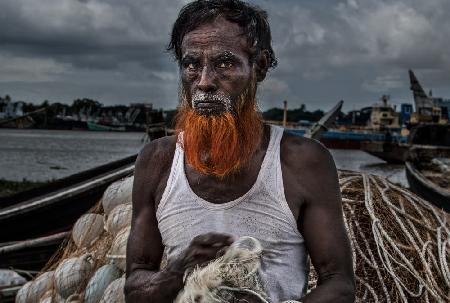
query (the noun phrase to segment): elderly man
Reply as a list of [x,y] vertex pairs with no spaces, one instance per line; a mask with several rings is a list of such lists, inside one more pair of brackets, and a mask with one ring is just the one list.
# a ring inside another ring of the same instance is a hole
[[[136,163],[133,193],[133,211],[132,226],[127,251],[127,277],[125,291],[127,302],[172,302],[183,287],[183,276],[186,270],[213,260],[240,236],[250,236],[259,240],[264,249],[259,274],[265,291],[273,303],[291,299],[306,302],[352,302],[354,298],[354,279],[350,247],[343,221],[340,193],[335,165],[329,151],[318,142],[286,133],[281,128],[263,124],[255,99],[257,84],[265,79],[268,69],[277,65],[271,45],[271,35],[266,12],[237,0],[198,0],[185,6],[174,24],[169,50],[173,50],[179,65],[181,80],[180,105],[177,121],[178,136],[166,137],[150,142],[141,152]],[[306,295],[309,261],[308,254],[319,276],[318,287]],[[167,257],[167,266],[163,269],[158,268],[164,253]]]

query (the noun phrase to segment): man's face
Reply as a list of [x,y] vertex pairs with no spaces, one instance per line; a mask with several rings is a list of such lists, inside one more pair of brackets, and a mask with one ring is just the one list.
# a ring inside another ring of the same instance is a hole
[[229,22],[223,18],[219,18],[212,23],[205,24],[186,34],[182,43],[181,76],[183,88],[186,99],[197,113],[208,116],[237,111],[239,98],[251,81],[252,67],[249,61],[249,49],[247,41],[239,25]]

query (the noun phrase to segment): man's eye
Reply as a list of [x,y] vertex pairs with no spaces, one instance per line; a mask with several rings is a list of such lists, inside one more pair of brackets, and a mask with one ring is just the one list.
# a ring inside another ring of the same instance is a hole
[[220,63],[219,63],[218,67],[221,68],[230,68],[234,65],[230,62],[222,62]]
[[184,68],[188,70],[195,70],[197,68],[197,64],[193,63],[187,63],[183,64]]

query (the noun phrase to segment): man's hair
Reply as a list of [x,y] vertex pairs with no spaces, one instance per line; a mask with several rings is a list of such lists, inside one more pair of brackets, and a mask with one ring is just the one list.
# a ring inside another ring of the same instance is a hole
[[269,66],[273,68],[277,65],[277,61],[271,45],[271,33],[268,19],[267,12],[255,6],[250,5],[240,0],[196,0],[184,6],[181,10],[172,30],[171,39],[169,44],[166,50],[174,52],[175,58],[180,62],[181,58],[181,45],[184,37],[187,33],[204,24],[212,22],[218,17],[222,17],[231,22],[236,23],[242,28],[250,46],[256,50],[255,55],[265,49],[268,53]]

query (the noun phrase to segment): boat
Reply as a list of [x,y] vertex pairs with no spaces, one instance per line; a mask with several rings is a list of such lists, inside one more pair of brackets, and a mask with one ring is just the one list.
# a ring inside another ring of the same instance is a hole
[[373,155],[389,163],[404,163],[408,156],[408,151],[411,146],[414,145],[435,146],[440,147],[450,146],[450,125],[439,124],[435,123],[421,123],[412,127],[407,138],[407,142],[397,142],[392,135],[391,139],[383,141],[367,141],[361,143],[361,149],[368,153]]
[[408,153],[408,157],[405,166],[406,176],[411,190],[424,199],[443,209],[450,213],[450,147],[446,146],[412,145]]
[[16,269],[26,270],[28,272],[39,272],[59,247],[64,240],[68,238],[70,232],[66,231],[47,236],[23,241],[8,243],[2,243],[0,246],[0,268],[10,268],[12,267]]
[[400,142],[394,142],[372,141],[365,141],[361,143],[361,150],[362,150],[368,153],[389,163],[396,164],[402,164],[405,162],[410,145],[406,143]]
[[88,130],[95,131],[117,131],[122,132],[126,131],[126,128],[124,126],[120,126],[114,127],[116,126],[111,126],[100,124],[93,122],[88,121],[87,124]]
[[399,115],[396,111],[395,106],[392,106],[389,102],[390,97],[384,94],[381,98],[381,102],[374,104],[371,108],[371,112],[370,117],[367,123],[367,127],[384,133],[384,141],[374,140],[370,140],[361,142],[360,149],[389,163],[399,164],[404,164],[409,146],[404,139],[401,141],[396,140],[397,138],[393,132],[400,129],[399,120]]
[[[385,133],[381,132],[372,131],[366,130],[350,130],[346,131],[335,129],[329,129],[323,132],[320,138],[320,142],[322,142],[327,148],[340,149],[361,149],[361,144],[366,141],[377,142],[386,142]],[[285,130],[296,135],[304,136],[308,131],[304,129],[294,128],[289,128]],[[391,135],[394,141],[405,143],[407,142],[407,137],[399,134]]]
[[390,98],[388,95],[383,95],[380,100],[382,102],[378,102],[372,105],[370,112],[370,116],[366,126],[369,129],[377,130],[390,129],[400,129],[399,120],[399,113],[396,112],[396,107],[389,102]]
[[[16,195],[4,198],[4,203],[0,203],[0,243],[25,240],[37,237],[50,235],[55,233],[69,230],[78,218],[93,206],[101,197],[105,189],[113,182],[128,175],[133,173],[134,163],[137,155],[133,155],[126,158],[62,179],[43,187],[20,193]],[[12,227],[15,232],[10,232]]]
[[137,155],[133,155],[123,159],[82,172],[56,181],[43,186],[0,199],[0,268],[10,268],[28,271],[41,269],[55,252],[67,235],[67,233],[80,216],[96,205],[106,189],[110,184],[133,173],[134,165]]

